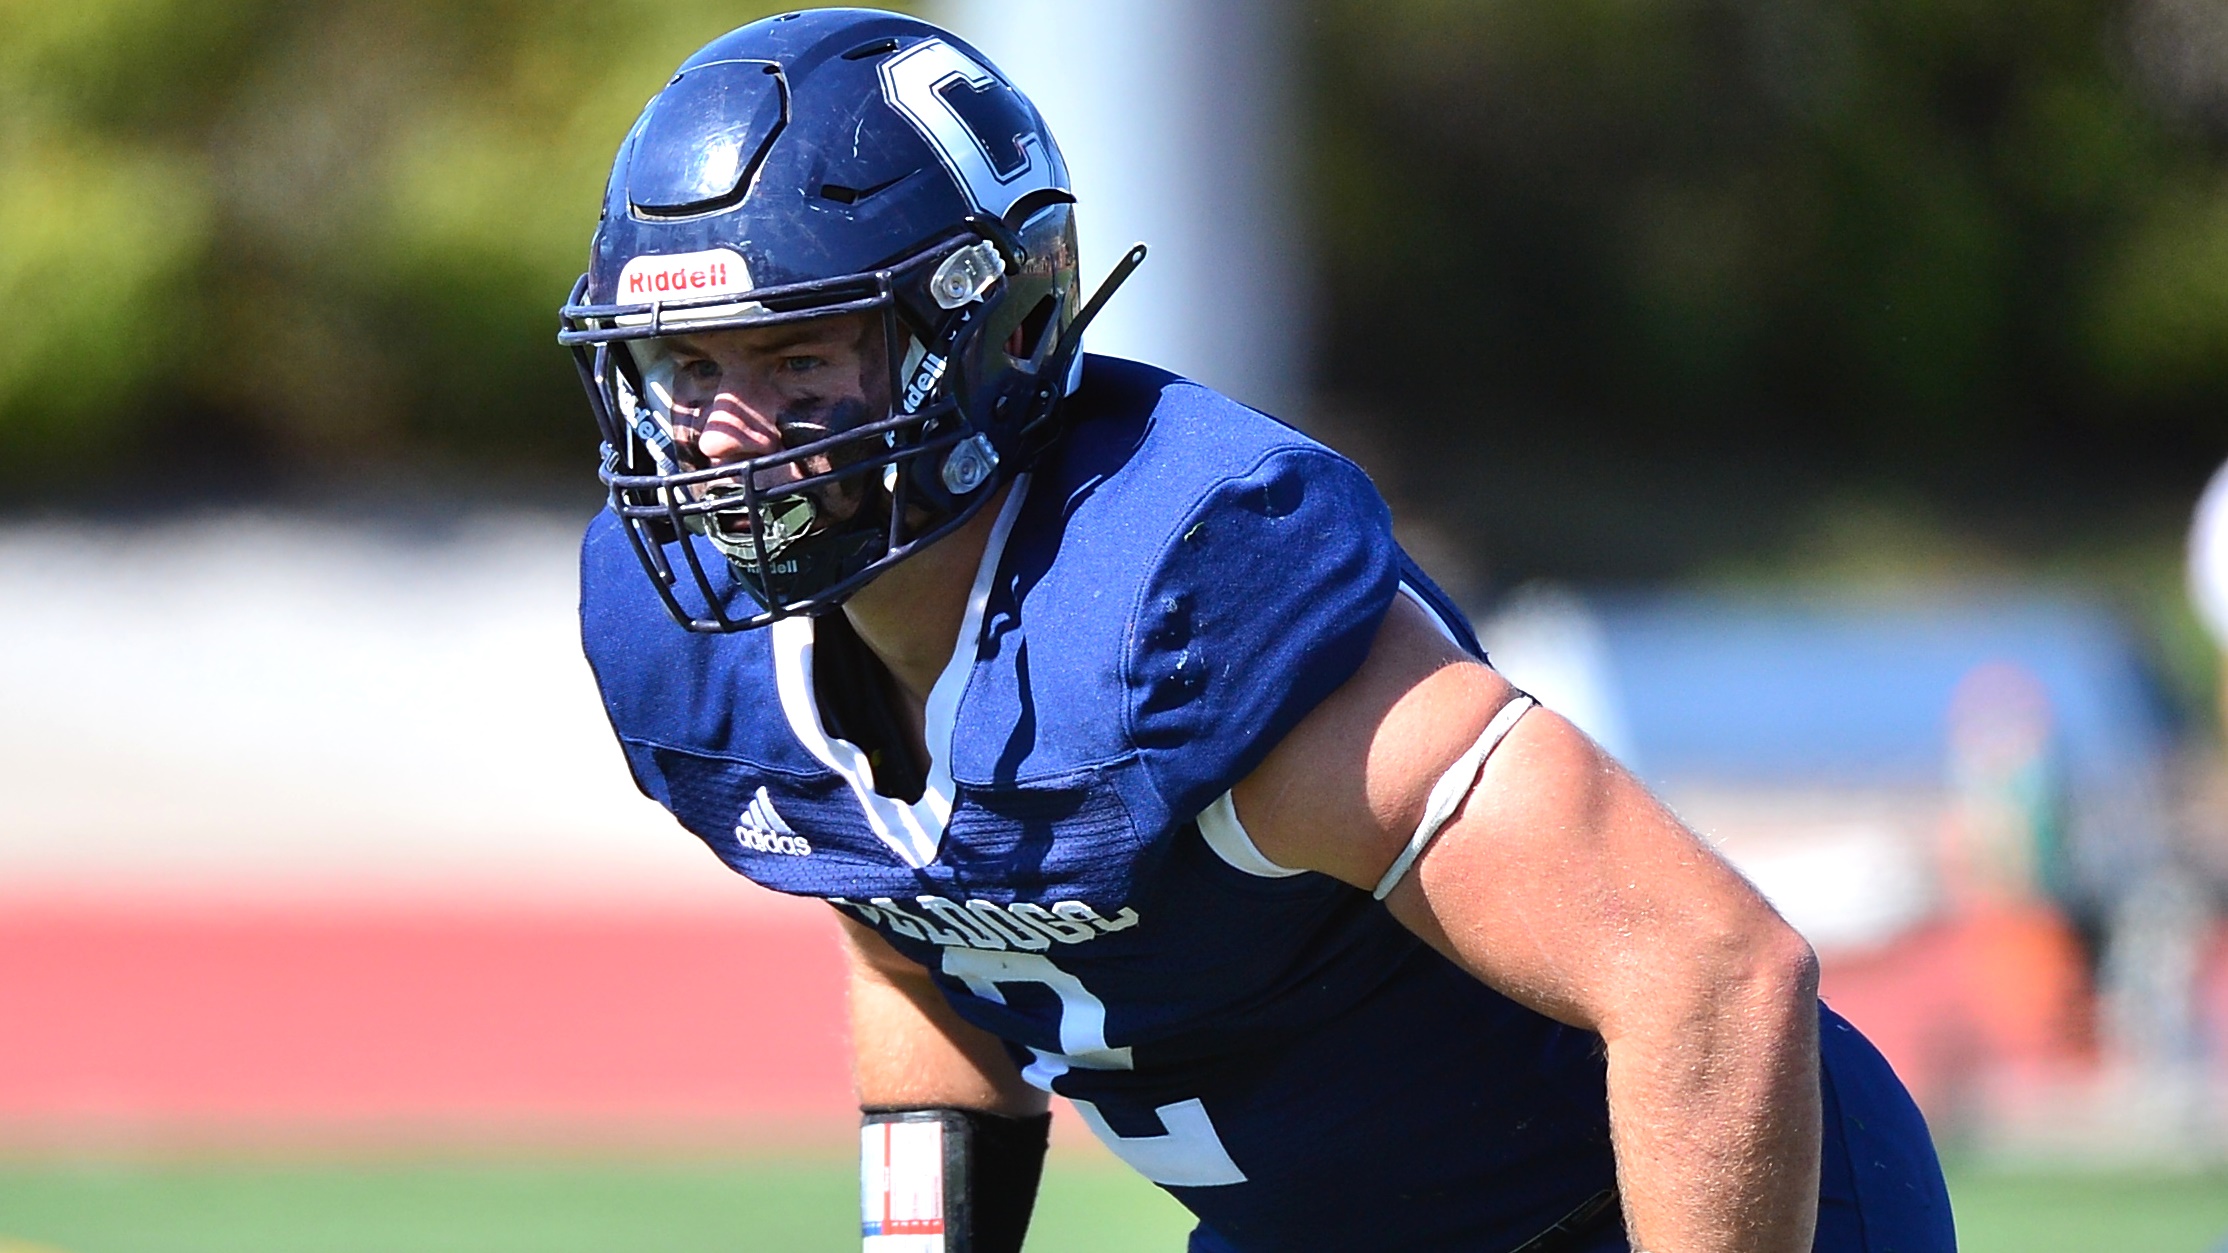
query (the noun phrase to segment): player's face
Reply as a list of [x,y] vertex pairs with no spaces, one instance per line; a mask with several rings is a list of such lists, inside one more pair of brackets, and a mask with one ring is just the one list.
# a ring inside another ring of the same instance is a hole
[[[846,436],[889,416],[889,362],[881,320],[865,313],[682,335],[627,343],[638,370],[639,402],[652,422],[636,428],[664,473],[707,469],[674,494],[700,507],[687,524],[737,560],[758,561],[819,527],[862,516],[881,480],[866,470],[889,444],[870,434]],[[762,494],[755,514],[743,505],[750,487]],[[785,494],[782,487],[810,482]]]
[[[847,315],[790,324],[712,332],[651,341],[638,351],[651,365],[668,402],[663,406],[670,436],[678,449],[698,466],[734,464],[812,443],[881,418],[889,413],[889,386],[879,322],[864,315]],[[812,492],[823,515],[845,518],[857,509],[866,485],[848,478]],[[765,489],[837,469],[841,461],[818,456],[761,470],[756,486]]]

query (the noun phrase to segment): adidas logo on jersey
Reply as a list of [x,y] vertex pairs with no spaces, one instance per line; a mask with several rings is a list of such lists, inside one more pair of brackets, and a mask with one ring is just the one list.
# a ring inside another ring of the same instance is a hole
[[808,840],[798,834],[775,810],[766,787],[761,786],[752,800],[740,815],[734,830],[735,837],[746,850],[803,857],[813,852]]

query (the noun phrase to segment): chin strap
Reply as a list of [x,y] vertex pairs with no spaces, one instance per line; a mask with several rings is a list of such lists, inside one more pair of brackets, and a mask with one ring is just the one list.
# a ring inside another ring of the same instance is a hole
[[1061,431],[1058,415],[1069,375],[1079,358],[1084,331],[1119,288],[1147,257],[1148,247],[1138,242],[1122,257],[1071,322],[1061,340],[1041,371],[1041,382],[1028,398],[1024,419],[1015,438],[1024,465],[1056,440]]

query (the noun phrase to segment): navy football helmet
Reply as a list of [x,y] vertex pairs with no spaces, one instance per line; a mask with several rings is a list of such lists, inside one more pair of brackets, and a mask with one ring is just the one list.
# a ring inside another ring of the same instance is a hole
[[[752,22],[691,55],[643,111],[617,152],[588,266],[562,311],[560,342],[572,348],[604,439],[601,477],[643,563],[676,621],[694,631],[732,631],[833,608],[886,567],[960,526],[1057,435],[1060,402],[1079,373],[1081,329],[1144,253],[1134,248],[1086,308],[1080,305],[1069,175],[1054,140],[1032,104],[977,52],[952,34],[911,17],[869,10],[827,8]],[[713,465],[696,450],[697,420],[674,394],[690,336],[856,317],[880,331],[844,401],[782,417],[780,447],[749,459]]]

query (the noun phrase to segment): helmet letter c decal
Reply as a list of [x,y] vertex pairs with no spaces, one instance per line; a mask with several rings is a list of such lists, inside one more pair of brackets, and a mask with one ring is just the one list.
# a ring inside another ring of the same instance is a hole
[[1000,216],[1027,193],[1057,187],[1056,159],[1045,151],[1046,141],[1029,106],[991,71],[954,46],[939,39],[929,39],[885,60],[878,68],[885,100],[917,129],[979,210]]

